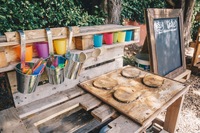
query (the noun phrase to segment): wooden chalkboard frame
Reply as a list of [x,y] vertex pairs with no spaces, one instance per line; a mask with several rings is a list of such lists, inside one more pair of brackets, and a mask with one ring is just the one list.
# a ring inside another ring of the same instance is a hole
[[175,78],[186,70],[186,63],[185,59],[184,46],[183,31],[183,21],[182,10],[180,9],[162,9],[152,8],[148,8],[145,13],[147,28],[148,45],[148,49],[150,58],[150,63],[151,71],[155,73],[160,75],[158,71],[158,66],[163,64],[159,64],[157,58],[156,44],[157,45],[156,43],[154,27],[154,19],[161,19],[174,18],[178,18],[179,30],[180,43],[181,61],[181,66],[176,68],[165,75],[161,75],[170,78]]

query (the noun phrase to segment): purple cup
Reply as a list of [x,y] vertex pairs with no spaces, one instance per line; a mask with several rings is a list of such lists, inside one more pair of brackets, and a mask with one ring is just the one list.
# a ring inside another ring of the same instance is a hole
[[38,55],[40,58],[44,58],[44,59],[48,57],[49,55],[49,53],[48,42],[39,42],[35,43],[36,50],[38,54]]

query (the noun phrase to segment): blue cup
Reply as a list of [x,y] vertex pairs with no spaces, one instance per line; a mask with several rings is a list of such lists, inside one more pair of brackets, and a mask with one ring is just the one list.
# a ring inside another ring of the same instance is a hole
[[96,34],[96,36],[95,34],[93,38],[94,42],[94,47],[101,47],[103,42],[103,35],[101,34]]
[[132,35],[133,31],[129,30],[127,30],[126,33],[125,41],[131,41],[132,39]]

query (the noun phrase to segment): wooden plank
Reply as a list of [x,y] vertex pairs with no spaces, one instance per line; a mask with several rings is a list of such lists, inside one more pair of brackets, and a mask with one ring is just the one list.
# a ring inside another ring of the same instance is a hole
[[[85,112],[83,112],[81,107],[76,107],[78,108],[73,109],[58,116],[52,119],[41,124],[37,126],[38,130],[43,133],[45,132],[45,133],[49,132],[53,132],[55,129],[63,124],[68,124],[66,123],[68,118],[68,120],[76,119],[77,121],[81,119],[76,117],[79,115],[79,117],[81,117],[80,115],[80,111],[83,115]],[[69,123],[73,125],[71,122],[72,121],[68,121]],[[71,116],[75,117],[71,119]],[[70,127],[73,128],[73,127],[74,126]]]
[[81,76],[79,80],[81,82],[88,80],[97,76],[100,76],[101,75],[117,69],[122,67],[123,65],[123,61],[122,57],[116,59],[112,62],[111,62],[101,65],[97,66],[93,68],[82,71],[80,76]]
[[181,82],[184,82],[189,79],[191,74],[191,70],[186,69],[186,71],[182,73],[173,79]]
[[88,133],[102,124],[102,123],[95,119],[93,119],[93,120],[83,127],[73,132],[76,133]]
[[165,130],[171,133],[175,133],[176,131],[177,124],[179,116],[182,106],[184,100],[184,96],[181,97],[180,97],[172,104],[167,108],[167,109],[164,125],[164,130]]
[[[26,36],[26,43],[38,42],[39,41],[47,41],[47,37],[45,29],[38,29],[34,30],[25,30],[24,32]],[[57,28],[51,28],[52,36],[53,39],[57,39],[66,38],[68,37],[68,28],[66,27],[59,27]],[[5,32],[5,34],[7,42],[15,42],[16,44],[20,44],[19,41],[19,36],[17,32]],[[79,32],[79,27],[75,26],[76,27],[72,27],[72,29],[75,34]]]
[[137,26],[126,26],[109,24],[107,25],[91,26],[80,27],[80,33],[74,34],[74,36],[82,36],[94,34],[99,34],[109,32],[125,31],[126,30],[136,30],[141,28]]
[[[104,33],[109,32],[114,32],[128,30],[139,30],[140,28],[136,26],[131,26],[113,25],[101,25],[99,26],[90,26],[80,27],[80,29],[79,31],[79,27],[72,27],[73,31],[74,32],[73,37],[89,35],[96,34]],[[26,36],[26,43],[30,43],[43,41],[47,41],[46,33],[44,29],[38,29],[34,30],[26,30],[24,31]],[[6,31],[5,36],[1,36],[2,39],[0,40],[4,41],[6,37],[7,42],[1,42],[0,41],[0,46],[10,46],[20,44],[19,40],[19,36],[17,32],[7,32]],[[67,28],[65,27],[61,27],[57,28],[51,28],[53,39],[57,39],[66,38],[68,37]],[[77,32],[81,31],[80,32],[80,33]],[[137,40],[135,39],[134,39],[135,41]]]
[[153,120],[152,123],[155,123],[163,127],[164,125],[164,121],[160,120],[162,119],[157,118]]
[[57,106],[51,108],[42,112],[29,117],[28,118],[24,120],[24,122],[28,128],[34,125],[35,126],[37,126],[41,124],[58,116],[73,109],[78,107],[79,106],[79,102],[85,99],[86,95],[86,94],[83,95],[76,98],[61,104],[60,104]]
[[[147,126],[154,119],[155,119],[158,114],[169,106],[177,99],[190,89],[183,84],[176,81],[170,79],[164,78],[164,84],[158,89],[153,89],[143,84],[142,81],[143,77],[149,73],[145,71],[143,71],[137,68],[132,68],[140,72],[140,76],[136,78],[132,79],[124,78],[121,74],[121,70],[122,72],[123,68],[119,68],[121,69],[116,70],[92,79],[84,82],[79,85],[84,88],[86,90],[99,98],[119,111],[125,115],[129,116],[132,119],[145,126]],[[140,92],[141,95],[139,99],[141,98],[143,100],[136,100],[132,102],[126,104],[118,101],[113,98],[113,90],[108,91],[106,90],[100,89],[93,86],[93,81],[98,78],[105,77],[105,76],[113,79],[117,81],[119,85],[134,86],[135,92]]]
[[112,129],[107,132],[109,133],[113,133],[113,130],[117,131],[121,133],[138,133],[142,130],[141,126],[136,123],[133,122],[133,121],[126,117],[122,115],[120,116],[108,124],[108,126]]
[[111,107],[105,104],[104,104],[99,107],[93,110],[91,113],[95,118],[102,122],[103,122],[108,119],[116,113],[116,111]]
[[12,133],[10,132],[19,133],[26,133],[27,131],[24,125],[21,120],[18,116],[16,109],[13,107],[8,109],[7,109],[0,112],[0,132],[3,133]]
[[82,109],[68,116],[64,114],[59,116],[58,116],[57,120],[51,120],[45,123],[40,125],[39,128],[40,132],[67,132],[71,133],[74,132],[82,127],[86,125],[94,119],[90,114],[90,113],[85,111]]
[[22,106],[18,108],[17,107],[18,114],[19,112],[19,117],[22,118],[26,117],[30,115],[38,112],[51,107],[58,104],[73,98],[80,95],[84,93],[84,91],[78,87],[74,87],[74,88],[61,92],[57,93],[42,99],[38,100],[26,105]]
[[101,103],[101,101],[95,97],[90,94],[87,94],[87,96],[84,101],[81,101],[80,104],[83,108],[84,109],[87,111],[88,111],[100,105]]

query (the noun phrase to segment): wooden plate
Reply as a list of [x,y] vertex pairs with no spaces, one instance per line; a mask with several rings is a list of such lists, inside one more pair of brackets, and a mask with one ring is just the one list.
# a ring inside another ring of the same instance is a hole
[[114,87],[115,92],[113,94],[114,98],[121,102],[128,103],[132,102],[132,101],[136,100],[141,96],[141,92],[136,92],[133,86],[118,86]]
[[148,86],[151,87],[152,87],[156,88],[161,86],[164,82],[164,78],[161,77],[156,75],[146,75],[143,79],[143,83]]
[[109,90],[116,86],[118,83],[117,81],[111,78],[107,77],[101,77],[103,78],[99,78],[95,80],[94,79],[93,85],[98,88]]
[[123,69],[121,73],[122,75],[123,76],[129,78],[135,78],[139,76],[140,75],[140,71],[132,67],[128,67],[124,69]]

